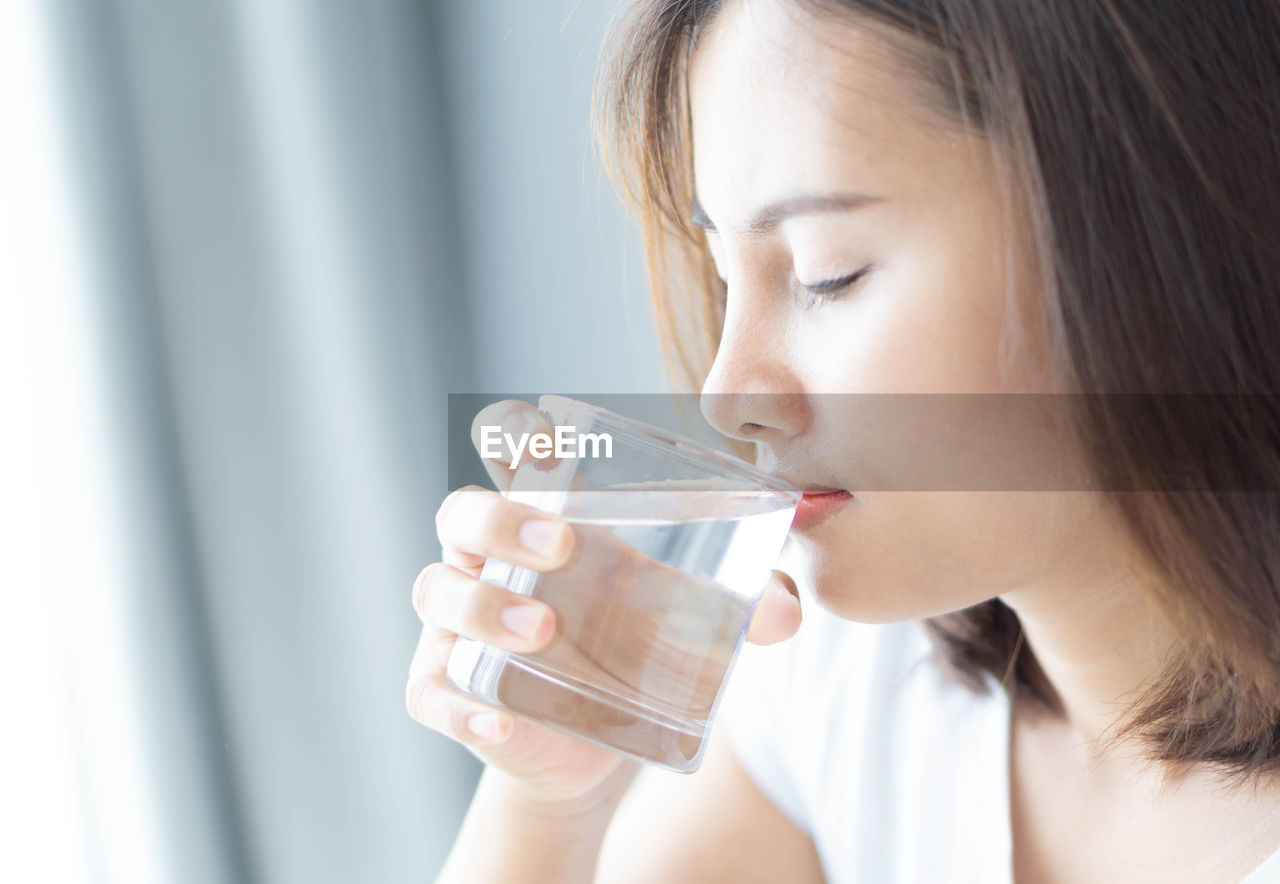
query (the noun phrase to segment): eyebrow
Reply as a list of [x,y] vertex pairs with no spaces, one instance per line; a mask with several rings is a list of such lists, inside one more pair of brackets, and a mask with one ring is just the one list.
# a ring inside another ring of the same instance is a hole
[[[742,227],[744,234],[757,235],[768,233],[788,218],[807,215],[851,211],[876,202],[881,202],[883,198],[863,194],[832,193],[800,195],[784,199],[757,210]],[[699,228],[709,231],[717,230],[695,195],[691,205],[691,220]]]

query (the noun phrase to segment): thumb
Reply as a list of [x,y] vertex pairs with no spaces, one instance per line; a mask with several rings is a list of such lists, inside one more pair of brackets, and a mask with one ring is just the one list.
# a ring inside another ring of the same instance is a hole
[[755,609],[747,631],[746,639],[754,644],[767,645],[781,641],[795,634],[801,624],[801,607],[795,581],[783,571],[773,570],[761,598]]

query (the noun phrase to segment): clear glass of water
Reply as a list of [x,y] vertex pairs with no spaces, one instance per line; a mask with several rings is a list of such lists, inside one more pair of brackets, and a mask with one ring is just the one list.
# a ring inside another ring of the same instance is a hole
[[557,613],[557,635],[536,654],[515,654],[460,636],[447,663],[447,681],[457,689],[487,703],[649,763],[688,773],[700,766],[710,727],[752,614],[785,541],[802,492],[750,464],[695,441],[567,397],[542,396],[537,407],[553,427],[572,428],[572,455],[520,461],[507,497],[558,515],[573,525],[576,546],[569,562],[555,571],[537,572],[490,557],[480,579],[547,602]]

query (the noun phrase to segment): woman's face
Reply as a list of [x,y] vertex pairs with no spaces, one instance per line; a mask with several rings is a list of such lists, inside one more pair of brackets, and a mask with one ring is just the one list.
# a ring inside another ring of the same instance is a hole
[[[698,38],[689,73],[697,210],[728,295],[723,337],[704,389],[704,412],[721,432],[758,443],[758,462],[804,485],[850,490],[852,501],[792,538],[804,552],[811,583],[823,605],[848,618],[881,623],[956,610],[1013,590],[1063,590],[1110,581],[1121,563],[1119,532],[1094,492],[969,490],[938,464],[959,447],[936,423],[960,416],[967,447],[979,439],[996,469],[1061,435],[1049,420],[1023,407],[1002,423],[989,421],[992,396],[861,398],[855,394],[986,394],[1048,392],[1054,388],[1034,285],[1024,225],[1007,213],[988,142],[964,131],[931,105],[926,86],[894,55],[878,32],[840,17],[819,19],[787,0],[731,0]],[[932,476],[922,490],[900,491],[920,474]]]

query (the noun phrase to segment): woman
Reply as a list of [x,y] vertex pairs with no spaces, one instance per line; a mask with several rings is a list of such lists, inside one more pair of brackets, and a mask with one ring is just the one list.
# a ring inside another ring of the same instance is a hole
[[[407,691],[412,715],[466,745],[489,764],[441,881],[998,881],[1280,881],[1280,451],[1272,401],[1192,428],[1182,399],[1101,394],[1272,393],[1280,386],[1280,186],[1280,10],[1274,3],[1113,0],[641,0],[619,22],[600,70],[598,121],[619,182],[643,223],[660,324],[676,371],[703,391],[706,415],[721,432],[754,445],[758,462],[825,495],[822,519],[796,536],[813,596],[798,638],[744,653],[746,695],[726,710],[700,772],[690,778],[645,774],[630,792],[633,763],[459,696],[441,683],[442,661],[457,633],[519,651],[535,650],[552,635],[555,612],[475,580],[486,554],[548,569],[565,560],[574,541],[567,525],[474,488],[448,497],[437,518],[445,556],[417,579],[413,600],[426,625]],[[940,483],[905,494],[860,424],[857,394],[1074,394],[1029,401],[1070,402],[1071,448],[1097,484],[948,491]],[[785,640],[799,628],[799,604],[778,572],[748,634],[759,645]],[[1249,481],[1221,485],[1222,463]]]

